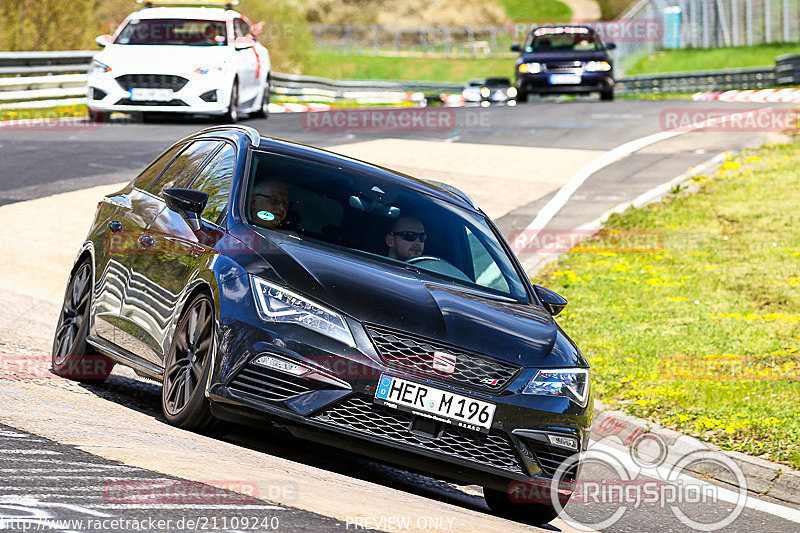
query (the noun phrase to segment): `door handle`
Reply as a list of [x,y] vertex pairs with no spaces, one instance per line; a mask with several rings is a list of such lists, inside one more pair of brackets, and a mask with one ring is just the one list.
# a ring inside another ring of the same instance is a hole
[[146,248],[152,247],[154,243],[154,239],[152,236],[144,235],[140,237],[139,236],[139,241],[142,246]]
[[109,229],[114,233],[118,232],[123,230],[123,226],[120,222],[116,221],[111,221],[109,224]]

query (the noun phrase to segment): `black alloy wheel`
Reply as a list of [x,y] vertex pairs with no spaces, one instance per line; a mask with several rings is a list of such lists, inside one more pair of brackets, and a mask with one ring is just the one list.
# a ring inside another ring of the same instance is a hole
[[182,428],[202,432],[211,432],[220,428],[223,424],[211,415],[209,402],[205,395],[205,386],[209,376],[213,351],[215,347],[214,336],[214,312],[211,298],[206,294],[201,294],[193,299],[187,306],[177,325],[166,360],[162,391],[162,409],[165,417],[172,424]]
[[92,294],[92,267],[90,261],[85,260],[76,268],[69,281],[55,332],[52,353],[52,366],[54,374],[90,384],[100,384],[107,378],[113,367],[113,362],[106,356],[93,353],[86,342],[88,333]]

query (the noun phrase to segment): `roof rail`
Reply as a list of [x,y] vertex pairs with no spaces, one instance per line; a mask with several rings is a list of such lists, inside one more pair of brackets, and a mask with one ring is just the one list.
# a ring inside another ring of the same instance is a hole
[[226,125],[221,125],[209,127],[202,130],[201,133],[217,132],[229,130],[236,130],[247,135],[251,143],[254,147],[258,147],[260,144],[261,135],[257,130],[251,127],[237,124],[228,124]]
[[224,5],[229,10],[233,9],[234,6],[239,4],[239,0],[137,0],[137,3],[144,4],[144,8],[150,8],[161,5],[210,5],[219,6]]
[[461,199],[468,203],[471,207],[476,208],[477,207],[473,200],[465,193],[459,189],[449,184],[440,181],[434,180],[424,179],[424,181],[443,190],[448,193]]

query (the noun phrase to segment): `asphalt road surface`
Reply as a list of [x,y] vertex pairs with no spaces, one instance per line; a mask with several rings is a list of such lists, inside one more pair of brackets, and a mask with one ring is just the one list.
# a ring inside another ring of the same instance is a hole
[[[24,263],[19,290],[0,290],[0,356],[4,362],[0,398],[0,529],[23,530],[48,519],[60,531],[109,531],[142,529],[136,520],[172,520],[163,530],[260,531],[270,530],[303,531],[378,529],[384,531],[497,531],[534,530],[535,526],[490,517],[478,487],[456,486],[341,451],[275,434],[238,427],[213,440],[169,427],[160,415],[158,386],[119,368],[103,387],[79,386],[47,375],[45,368],[58,300],[34,298],[24,285],[36,285],[36,265]],[[267,135],[344,151],[428,178],[456,181],[484,206],[507,237],[525,229],[586,163],[624,144],[662,132],[668,114],[715,109],[732,112],[755,109],[756,105],[679,101],[617,101],[611,103],[581,100],[563,103],[548,101],[514,107],[448,109],[455,127],[406,131],[335,131],[316,129],[303,114],[285,114],[243,122]],[[0,212],[33,217],[44,197],[130,180],[165,147],[207,125],[197,121],[166,121],[155,124],[75,124],[43,128],[0,128]],[[586,178],[544,227],[565,232],[590,222],[614,206],[629,201],[720,154],[768,141],[773,133],[748,131],[695,131],[650,144],[612,162]],[[710,498],[700,501],[665,496],[648,503],[571,501],[564,516],[543,528],[552,531],[570,531],[583,528],[607,531],[685,531],[688,519],[707,524],[735,517],[725,531],[800,531],[800,510],[752,495],[744,499],[732,497],[734,487],[705,484]],[[642,471],[630,462],[627,450],[611,442],[594,445],[598,459],[586,464],[583,478],[603,480],[619,477],[619,467],[629,479],[662,481],[658,470]],[[144,501],[134,493],[139,484],[214,494],[215,498]],[[9,379],[7,361],[40,361],[39,371]],[[58,207],[46,214],[44,231],[60,235]],[[518,195],[502,196],[509,180],[517,180]],[[529,192],[523,183],[528,174],[533,175]],[[537,256],[520,256],[527,264]],[[241,493],[255,496],[242,502]],[[148,522],[149,531],[161,528]]]

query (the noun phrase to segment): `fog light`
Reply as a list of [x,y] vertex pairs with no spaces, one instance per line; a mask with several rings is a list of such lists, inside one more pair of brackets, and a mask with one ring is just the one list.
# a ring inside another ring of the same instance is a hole
[[90,91],[90,99],[95,100],[100,100],[104,99],[107,95],[107,92],[104,91],[100,89],[91,86]]
[[269,355],[261,355],[253,361],[256,364],[285,373],[297,376],[301,376],[310,372],[310,369],[284,359]]
[[216,102],[218,101],[217,90],[212,90],[204,93],[200,96],[201,99],[206,102]]
[[548,434],[548,438],[551,444],[557,446],[571,449],[577,451],[578,449],[578,440],[574,438],[560,435],[552,435]]

